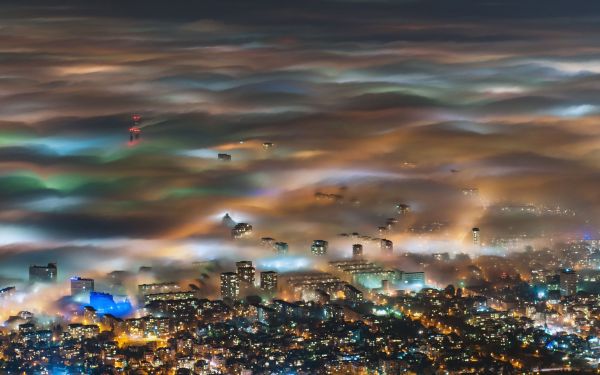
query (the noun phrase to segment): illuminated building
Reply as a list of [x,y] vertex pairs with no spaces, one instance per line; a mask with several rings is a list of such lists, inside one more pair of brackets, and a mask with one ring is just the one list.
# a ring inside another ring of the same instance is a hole
[[192,291],[177,291],[179,292],[158,293],[152,294],[148,294],[144,296],[144,303],[147,304],[156,301],[182,300],[191,299],[195,297],[195,293]]
[[273,308],[283,316],[288,319],[294,319],[298,318],[302,315],[301,310],[297,304],[289,302],[283,300],[273,299]]
[[472,229],[472,240],[474,245],[477,246],[481,246],[481,241],[480,232],[479,228],[475,227],[473,228]]
[[289,247],[287,243],[285,242],[276,242],[275,244],[275,248],[278,254],[283,255],[287,254],[289,250]]
[[29,282],[56,282],[57,278],[57,267],[56,263],[49,263],[45,266],[31,265],[29,268]]
[[346,284],[344,287],[343,291],[345,299],[354,302],[359,302],[363,301],[363,293],[351,284]]
[[[264,324],[268,324],[272,321],[278,316],[278,312],[274,308],[260,304],[255,306],[256,308],[256,320]],[[247,371],[243,371],[242,374],[247,373],[251,375],[251,372]]]
[[231,232],[233,238],[241,238],[247,236],[251,234],[253,229],[251,224],[245,223],[237,223],[233,228]]
[[127,315],[131,311],[132,307],[130,302],[126,297],[120,300],[115,301],[115,297],[111,294],[92,291],[90,294],[90,305],[96,309],[97,313],[101,315],[109,313],[115,316],[122,316]]
[[288,274],[280,276],[285,280],[285,285],[294,296],[295,298],[299,298],[305,300],[315,300],[318,296],[317,291],[323,291],[332,296],[343,290],[347,283],[339,279],[338,277],[328,273],[320,272],[312,272],[308,273]]
[[398,223],[398,219],[394,218],[389,218],[387,219],[386,220],[386,225],[387,229],[392,229],[393,226]]
[[71,296],[85,295],[89,295],[94,289],[94,281],[93,279],[77,277],[72,277],[70,280]]
[[479,191],[478,188],[463,188],[461,191],[464,196],[471,197],[475,197],[479,195]]
[[314,292],[315,297],[313,297],[314,301],[317,303],[322,304],[326,304],[330,302],[331,300],[331,296],[323,290],[317,289]]
[[346,278],[353,283],[371,289],[380,288],[383,280],[390,280],[394,281],[399,280],[398,272],[393,270],[387,270],[380,266],[365,260],[355,259],[356,260],[340,261],[334,261],[330,262],[330,265],[348,277]]
[[531,270],[531,283],[533,284],[542,285],[546,284],[547,281],[549,276],[549,271],[542,269],[537,269],[535,270]]
[[546,276],[546,282],[547,290],[550,291],[554,291],[559,292],[561,287],[560,282],[560,275],[550,275]]
[[221,293],[223,299],[229,299],[233,300],[237,299],[239,295],[240,285],[239,279],[237,273],[231,272],[223,272],[220,277],[221,281],[220,285]]
[[435,260],[440,261],[448,261],[450,260],[450,256],[448,252],[443,252],[445,253],[436,253],[432,254],[432,256]]
[[357,284],[362,286],[366,288],[373,289],[380,288],[383,281],[397,278],[396,277],[396,272],[390,270],[378,269],[376,270],[364,270],[352,272],[352,280]]
[[38,344],[41,344],[49,342],[52,340],[53,332],[50,330],[38,330],[34,332],[31,332],[26,335],[28,339]]
[[383,253],[393,253],[393,243],[391,240],[385,239],[381,239],[380,242],[380,247]]
[[582,243],[589,253],[594,253],[600,251],[600,240],[598,239],[585,239],[587,240],[579,241]]
[[21,311],[18,313],[18,317],[21,319],[25,320],[29,320],[34,318],[34,314],[28,311]]
[[96,323],[98,316],[97,318],[97,313],[95,309],[91,306],[85,306],[84,308],[83,315],[84,321],[87,323]]
[[16,289],[14,286],[10,286],[8,287],[7,287],[0,289],[0,299],[3,298],[5,298],[14,295],[15,291],[16,293]]
[[500,214],[509,215],[535,215],[539,213],[538,209],[534,205],[526,204],[528,205],[512,204],[504,204],[500,205],[496,205],[489,208],[489,209],[494,211]]
[[254,285],[255,281],[255,269],[252,264],[252,261],[240,261],[236,263],[236,267],[239,281],[248,285]]
[[99,325],[87,325],[76,323],[73,324],[69,324],[67,328],[67,332],[71,337],[75,339],[80,340],[84,338],[91,338],[97,336],[99,333]]
[[396,205],[396,211],[401,215],[405,215],[409,213],[410,213],[411,210],[409,205],[408,204],[400,203]]
[[560,275],[560,291],[561,295],[566,296],[570,296],[576,294],[577,290],[577,282],[578,280],[576,271],[572,269],[562,269]]
[[177,292],[181,290],[181,288],[178,283],[172,282],[165,282],[161,283],[141,284],[138,287],[139,294],[142,296],[149,294],[168,293]]
[[164,337],[169,335],[170,331],[170,322],[169,318],[147,316],[142,318],[143,322],[143,329],[145,337],[151,336],[158,337]]
[[32,333],[35,332],[35,324],[31,323],[26,323],[22,324],[19,324],[18,328],[20,334]]
[[218,156],[218,160],[223,161],[231,161],[232,158],[230,154],[223,153],[219,153]]
[[358,259],[362,258],[363,254],[363,246],[360,244],[355,244],[353,245],[352,246],[352,254],[353,258]]
[[156,300],[145,305],[145,310],[155,316],[164,316],[180,318],[183,317],[194,317],[200,305],[200,301],[194,297],[190,299],[166,300]]
[[321,256],[326,255],[328,246],[328,242],[324,240],[314,240],[311,246],[311,251],[313,255]]
[[410,286],[419,287],[423,287],[425,284],[425,273],[423,272],[403,272],[402,275],[402,284],[404,284]]
[[261,244],[263,247],[270,248],[274,247],[275,241],[275,239],[270,237],[262,237],[261,240]]
[[130,319],[126,319],[125,322],[125,327],[127,334],[128,334],[135,337],[143,337],[145,333],[145,322],[144,318],[132,318]]
[[277,272],[271,271],[263,271],[260,275],[260,288],[266,291],[272,292],[277,290],[277,282],[278,276]]
[[592,252],[587,255],[586,261],[586,265],[588,268],[595,269],[600,269],[600,253],[597,249],[593,249]]

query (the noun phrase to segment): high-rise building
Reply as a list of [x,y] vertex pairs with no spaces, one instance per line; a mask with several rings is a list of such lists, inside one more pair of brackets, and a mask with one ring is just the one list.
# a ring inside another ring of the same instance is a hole
[[236,263],[237,274],[239,281],[249,285],[254,285],[255,279],[255,269],[252,264],[252,261],[240,261]]
[[560,275],[550,275],[546,276],[546,287],[548,291],[560,291]]
[[289,248],[288,243],[284,242],[276,242],[274,246],[278,254],[283,255],[287,254],[289,250]]
[[577,274],[575,270],[568,268],[566,269],[562,269],[560,275],[560,291],[561,295],[566,296],[570,296],[576,294],[577,290]]
[[389,231],[390,228],[391,230],[393,226],[398,223],[398,219],[394,218],[390,218],[386,219],[386,227]]
[[77,277],[73,277],[70,279],[71,289],[71,296],[85,295],[89,295],[90,292],[94,291],[94,281],[93,279]]
[[472,229],[472,236],[473,244],[476,246],[481,246],[481,239],[480,232],[479,228],[475,227],[473,228]]
[[352,254],[353,258],[358,259],[362,257],[363,255],[363,246],[360,244],[354,244],[352,247]]
[[231,217],[228,212],[223,216],[222,220],[222,224],[227,227],[229,228],[233,228],[236,224],[236,223]]
[[223,161],[231,161],[231,159],[232,159],[230,154],[223,153],[219,153],[218,156],[218,160]]
[[262,237],[261,240],[261,245],[266,248],[273,248],[275,243],[276,242],[274,238],[270,237]]
[[29,268],[29,282],[56,282],[57,278],[57,267],[56,263],[49,263],[45,266],[31,265]]
[[403,215],[410,213],[410,207],[408,204],[400,203],[396,205],[396,209],[398,213],[398,214]]
[[273,292],[277,290],[277,282],[278,276],[277,272],[273,271],[263,271],[260,275],[260,288],[266,291]]
[[380,242],[380,247],[383,253],[393,253],[393,243],[391,240],[385,239],[381,239]]
[[221,274],[221,283],[220,285],[222,297],[224,299],[237,299],[239,295],[239,281],[237,273],[233,272],[225,272]]
[[328,246],[328,242],[324,240],[314,240],[311,246],[311,250],[312,254],[319,256],[321,256],[326,255]]
[[251,234],[253,229],[252,225],[251,225],[247,223],[238,223],[232,228],[231,233],[233,238],[241,238],[247,236]]

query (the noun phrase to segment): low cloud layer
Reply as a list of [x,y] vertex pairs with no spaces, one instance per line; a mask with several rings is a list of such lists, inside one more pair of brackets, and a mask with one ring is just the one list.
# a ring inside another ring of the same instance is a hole
[[[63,277],[90,268],[136,267],[146,262],[205,258],[211,249],[233,258],[258,245],[258,238],[265,235],[289,242],[293,253],[306,254],[313,238],[334,239],[340,232],[393,238],[397,249],[425,251],[469,251],[470,228],[478,226],[490,247],[497,238],[564,239],[598,237],[600,134],[600,49],[596,44],[600,6],[589,1],[562,2],[498,1],[443,1],[308,1],[291,8],[272,1],[242,2],[155,2],[64,3],[60,8],[41,2],[8,2],[0,7],[0,234],[1,272],[11,277],[25,277],[29,262],[55,260],[65,265]],[[228,211],[237,221],[249,221],[255,227],[255,239],[240,244],[230,241],[219,220]],[[409,203],[413,210],[390,232],[379,234],[377,228],[396,215],[396,203]],[[141,140],[130,143],[128,130],[132,112],[143,115]],[[535,216],[508,215],[497,206],[534,205]],[[315,191],[342,196],[337,202],[315,199]],[[93,264],[73,264],[83,253],[96,260]],[[216,160],[218,152],[233,155],[230,163]],[[343,240],[334,252],[347,253]],[[274,147],[265,151],[263,142],[274,142]],[[465,195],[464,189],[476,189],[478,194]]]

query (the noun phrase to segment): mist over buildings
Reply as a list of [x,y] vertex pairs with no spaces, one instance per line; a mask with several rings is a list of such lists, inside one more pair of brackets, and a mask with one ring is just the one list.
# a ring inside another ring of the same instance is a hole
[[[573,24],[550,2],[541,13],[533,1],[508,1],[500,7],[473,1],[452,2],[466,13],[424,11],[427,1],[375,2],[365,12],[358,2],[330,1],[318,8],[287,9],[259,0],[242,15],[212,1],[185,12],[175,6],[157,23],[157,3],[77,5],[53,8],[31,1],[27,12],[8,2],[0,15],[0,276],[25,281],[29,264],[58,262],[60,287],[74,274],[103,275],[114,270],[136,271],[141,266],[164,267],[154,278],[168,280],[168,273],[188,269],[193,262],[222,259],[223,270],[240,258],[262,259],[257,267],[293,270],[314,265],[309,246],[314,239],[330,240],[329,259],[349,256],[352,243],[363,242],[367,253],[391,266],[400,261],[380,255],[378,242],[355,235],[391,239],[396,252],[495,254],[580,238],[597,238],[599,159],[598,135],[600,50],[590,38],[599,26],[593,19],[600,9],[591,4],[577,9],[590,15]],[[234,241],[220,220],[228,212],[236,222],[249,222],[254,228],[252,237]],[[260,237],[271,237],[290,244],[290,256],[282,258],[260,245]],[[132,113],[142,114],[142,138],[132,144],[128,139]],[[481,228],[483,248],[472,247],[471,228]],[[411,213],[399,214],[397,204],[409,204]],[[231,154],[231,162],[216,160],[219,153]],[[380,232],[389,217],[399,222]],[[520,6],[519,18],[504,16]]]

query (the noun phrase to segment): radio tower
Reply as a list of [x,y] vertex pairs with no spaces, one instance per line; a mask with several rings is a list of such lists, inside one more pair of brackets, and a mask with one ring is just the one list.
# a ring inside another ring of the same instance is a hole
[[139,139],[141,134],[141,130],[139,127],[139,125],[141,121],[141,116],[138,114],[133,114],[132,117],[133,122],[133,126],[129,129],[130,137],[130,141],[131,143],[134,139],[137,140]]

